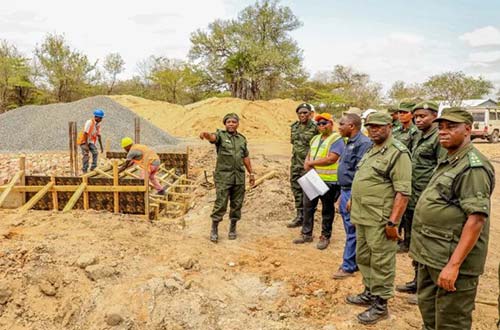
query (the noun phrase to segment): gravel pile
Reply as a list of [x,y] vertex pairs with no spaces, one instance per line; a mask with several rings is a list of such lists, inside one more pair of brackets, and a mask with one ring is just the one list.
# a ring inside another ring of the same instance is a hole
[[[70,103],[64,103],[39,106],[25,106],[0,115],[0,152],[50,151],[65,150],[69,149],[68,126],[68,121],[77,121],[77,131],[81,131],[86,120],[91,119],[94,108],[102,108],[105,112],[105,117],[102,123],[103,146],[107,138],[111,140],[111,150],[121,150],[120,144],[121,138],[127,136],[134,137],[134,119],[137,115],[127,108],[104,96],[97,96]],[[145,120],[141,120],[141,142],[157,149],[167,148],[178,143],[177,139]]]

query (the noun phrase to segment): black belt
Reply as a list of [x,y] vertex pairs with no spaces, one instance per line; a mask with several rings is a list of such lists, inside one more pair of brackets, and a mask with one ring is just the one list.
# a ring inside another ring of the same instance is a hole
[[341,189],[344,190],[351,190],[351,186],[341,186]]

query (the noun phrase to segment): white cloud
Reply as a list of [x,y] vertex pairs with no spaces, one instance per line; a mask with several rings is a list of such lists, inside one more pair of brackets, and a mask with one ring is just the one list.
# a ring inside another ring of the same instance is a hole
[[476,29],[470,32],[468,32],[460,36],[459,39],[466,42],[469,46],[475,47],[495,45],[500,45],[500,31],[498,28],[491,26],[487,26],[482,28]]
[[472,62],[477,64],[484,63],[494,62],[500,60],[500,50],[495,51],[475,52],[469,54],[469,60]]

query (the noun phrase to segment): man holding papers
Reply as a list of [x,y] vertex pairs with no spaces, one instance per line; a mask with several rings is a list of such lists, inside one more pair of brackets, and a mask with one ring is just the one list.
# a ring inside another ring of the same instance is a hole
[[313,137],[310,143],[310,150],[304,163],[304,170],[309,171],[314,170],[328,187],[328,191],[322,195],[311,199],[305,193],[304,198],[304,219],[301,232],[301,236],[292,242],[296,244],[300,244],[312,242],[313,238],[314,214],[320,199],[322,203],[322,227],[320,239],[317,245],[318,249],[322,250],[327,248],[329,244],[332,231],[332,226],[335,212],[334,205],[340,194],[340,188],[337,177],[337,162],[344,149],[344,141],[338,133],[333,132],[333,120],[331,115],[327,113],[323,113],[316,116],[315,118],[320,134]]

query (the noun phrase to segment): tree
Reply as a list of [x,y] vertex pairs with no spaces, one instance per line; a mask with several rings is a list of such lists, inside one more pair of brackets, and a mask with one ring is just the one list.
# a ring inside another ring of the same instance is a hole
[[75,50],[70,49],[62,35],[48,34],[41,46],[37,47],[35,51],[36,58],[39,63],[42,77],[51,90],[57,101],[62,102],[66,102],[73,101],[86,92],[90,84],[96,81],[98,77],[95,75],[97,62],[91,64],[87,56]]
[[124,66],[125,62],[124,61],[119,53],[110,53],[105,58],[103,66],[108,76],[108,86],[107,95],[111,94],[116,83],[117,75],[124,71]]
[[476,78],[470,76],[466,76],[464,72],[458,71],[460,72],[447,72],[442,74],[431,76],[424,84],[425,87],[430,97],[434,99],[446,101],[452,106],[460,106],[463,100],[466,99],[480,98],[489,93],[493,87],[493,83],[480,77]]
[[6,40],[0,42],[0,113],[17,106],[25,104],[29,97],[31,89],[34,87],[31,81],[31,69],[29,65],[28,59],[22,56],[14,45],[9,44]]
[[388,93],[389,98],[393,100],[395,103],[399,103],[403,100],[408,99],[420,99],[426,97],[425,91],[422,85],[416,83],[412,84],[407,84],[402,81],[397,81],[393,83],[393,84]]
[[217,20],[209,25],[207,32],[198,30],[191,35],[191,41],[192,45],[189,56],[202,67],[208,83],[213,87],[221,89],[226,88],[230,90],[233,97],[237,97],[245,99],[259,99],[265,97],[271,97],[294,79],[305,74],[302,65],[302,53],[294,40],[288,34],[302,25],[288,7],[280,6],[277,0],[262,0],[240,12],[237,19],[231,20]]

